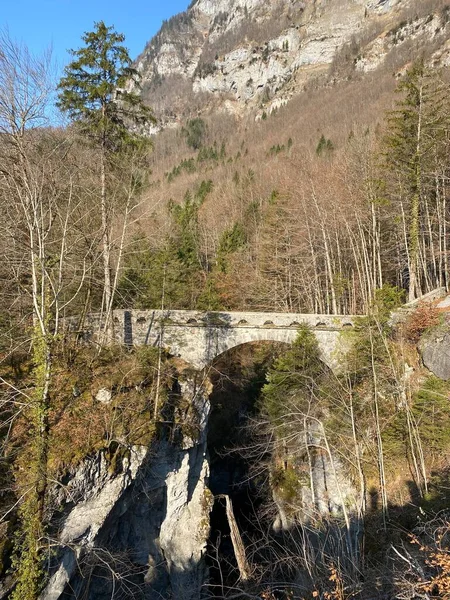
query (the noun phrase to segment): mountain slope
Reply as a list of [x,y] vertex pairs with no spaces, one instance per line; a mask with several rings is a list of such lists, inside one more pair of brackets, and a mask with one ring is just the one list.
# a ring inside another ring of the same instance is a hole
[[[269,112],[286,103],[320,75],[328,77],[331,67],[344,63],[358,74],[377,69],[394,50],[416,43],[430,48],[430,54],[437,52],[436,60],[448,61],[448,11],[442,1],[425,0],[418,5],[410,0],[280,0],[268,3],[263,0],[196,0],[189,9],[164,23],[160,31],[148,44],[136,62],[142,78],[144,96],[154,108],[162,126],[175,123],[182,118],[217,107],[240,116],[249,109]],[[336,76],[335,69],[331,69],[331,74]]]

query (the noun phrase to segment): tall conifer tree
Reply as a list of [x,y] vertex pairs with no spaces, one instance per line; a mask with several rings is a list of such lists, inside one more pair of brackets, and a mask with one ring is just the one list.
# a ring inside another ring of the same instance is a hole
[[94,31],[86,33],[81,37],[85,45],[81,49],[71,51],[73,59],[65,69],[63,77],[58,85],[59,93],[58,105],[61,110],[67,113],[79,128],[83,136],[98,149],[98,154],[100,173],[100,207],[102,227],[102,250],[104,281],[103,307],[108,318],[113,303],[113,289],[111,275],[111,204],[107,192],[108,188],[107,181],[109,158],[128,148],[141,137],[137,132],[142,132],[146,125],[154,120],[151,112],[138,94],[127,88],[139,90],[139,74],[132,66],[132,62],[127,49],[123,46],[124,36],[101,21],[96,23]]
[[[419,60],[412,66],[398,86],[397,92],[403,95],[388,118],[389,132],[385,139],[385,163],[389,172],[388,177],[392,194],[402,205],[402,215],[405,208],[405,236],[407,243],[406,251],[409,276],[408,297],[409,302],[420,296],[423,290],[421,266],[426,263],[426,258],[420,255],[423,246],[423,234],[427,228],[425,224],[425,207],[430,198],[428,186],[429,175],[435,171],[435,165],[441,149],[440,141],[445,139],[448,128],[448,120],[445,114],[445,102],[446,89],[440,82],[437,74],[426,67],[423,60]],[[427,240],[430,245],[433,240]]]

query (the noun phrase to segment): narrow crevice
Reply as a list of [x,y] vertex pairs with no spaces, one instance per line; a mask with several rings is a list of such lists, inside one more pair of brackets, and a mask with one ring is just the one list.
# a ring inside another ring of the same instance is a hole
[[219,357],[214,365],[213,390],[210,396],[211,410],[208,429],[208,452],[210,460],[209,488],[216,499],[210,517],[211,530],[207,550],[207,561],[209,569],[209,584],[213,593],[220,597],[224,590],[236,584],[239,578],[239,571],[230,534],[230,528],[226,512],[226,495],[231,500],[237,525],[245,547],[249,547],[257,535],[258,511],[265,498],[257,482],[253,477],[254,465],[245,448],[250,442],[249,424],[258,414],[258,399],[262,388],[266,380],[266,373],[276,354],[276,348],[268,344],[249,344],[234,349]]

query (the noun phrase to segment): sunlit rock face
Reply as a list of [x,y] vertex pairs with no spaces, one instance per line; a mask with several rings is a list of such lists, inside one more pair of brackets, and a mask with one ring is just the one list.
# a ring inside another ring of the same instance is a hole
[[450,330],[447,324],[433,329],[424,336],[420,342],[421,354],[424,365],[436,376],[441,379],[446,381],[450,380]]
[[381,65],[392,48],[402,43],[411,37],[441,35],[446,25],[439,14],[407,20],[404,31],[396,35],[396,27],[403,23],[403,13],[410,5],[410,0],[276,0],[269,2],[262,0],[196,0],[186,12],[174,17],[164,24],[160,31],[148,44],[135,63],[142,76],[143,93],[160,118],[160,127],[173,123],[188,113],[193,97],[203,94],[200,104],[205,108],[219,105],[222,109],[239,115],[258,107],[269,112],[284,104],[301,91],[309,80],[327,72],[341,50],[348,44],[359,44],[355,66],[361,72],[371,71]]
[[56,536],[55,552],[50,565],[51,578],[41,596],[41,600],[73,599],[82,597],[88,600],[108,600],[115,594],[127,594],[133,588],[137,597],[152,599],[170,596],[182,600],[198,600],[206,576],[205,553],[209,530],[209,513],[212,507],[212,497],[208,488],[209,466],[207,458],[206,429],[210,409],[207,386],[196,372],[191,370],[177,382],[172,421],[178,421],[176,406],[183,406],[183,418],[179,427],[175,425],[149,447],[137,446],[125,449],[118,447],[113,462],[105,450],[87,458],[66,478],[65,485],[54,490],[54,503],[64,515],[59,518],[61,525]]

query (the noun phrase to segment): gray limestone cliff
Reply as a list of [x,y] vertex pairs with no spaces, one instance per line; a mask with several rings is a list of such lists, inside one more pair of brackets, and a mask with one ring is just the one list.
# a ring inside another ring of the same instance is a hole
[[136,61],[136,66],[142,77],[143,95],[154,108],[159,120],[158,127],[171,126],[200,110],[215,108],[239,115],[250,109],[256,109],[259,118],[263,110],[269,112],[287,103],[292,97],[301,92],[310,80],[326,72],[341,53],[352,59],[352,67],[361,74],[373,71],[384,62],[393,48],[408,47],[415,41],[435,45],[432,61],[444,64],[450,62],[450,47],[448,41],[448,11],[420,12],[409,0],[278,0],[268,3],[263,0],[196,0],[188,10],[165,22],[157,35],[152,38]]
[[206,427],[209,411],[208,392],[193,378],[179,383],[182,400],[190,407],[189,429],[178,433],[178,441],[163,439],[147,448],[140,446],[116,450],[113,462],[104,451],[86,459],[54,492],[53,504],[58,505],[61,513],[59,531],[55,533],[55,550],[50,562],[51,577],[41,596],[41,600],[56,600],[64,598],[108,599],[121,588],[125,597],[135,597],[156,598],[168,593],[180,600],[198,599],[206,576],[204,556],[209,530],[209,513],[212,507],[212,497],[207,487],[209,468],[206,453]]

